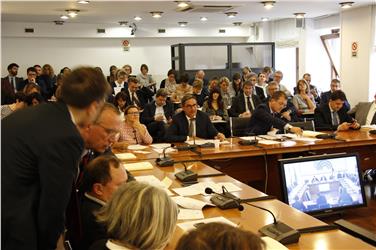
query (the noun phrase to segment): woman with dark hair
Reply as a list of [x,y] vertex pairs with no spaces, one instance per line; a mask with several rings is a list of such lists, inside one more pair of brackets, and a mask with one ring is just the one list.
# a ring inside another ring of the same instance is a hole
[[227,110],[224,106],[220,90],[217,88],[215,88],[210,91],[208,100],[204,102],[202,109],[203,112],[207,113],[212,121],[219,121],[223,120],[224,121],[228,120],[228,114]]
[[126,97],[127,99],[125,92],[123,91],[121,91],[115,95],[114,99],[114,103],[115,107],[117,107],[121,112],[121,117],[123,121],[124,119],[124,112],[127,106]]
[[63,74],[61,75],[66,76],[70,74],[71,73],[71,69],[69,67],[65,67],[60,70],[60,74]]
[[39,104],[44,102],[43,98],[41,94],[37,92],[33,92],[35,93],[32,93],[26,96],[26,102],[28,106],[35,106]]
[[299,79],[296,86],[297,92],[298,93],[294,95],[292,101],[299,114],[301,114],[305,112],[313,112],[316,107],[315,102],[313,97],[310,93],[309,88],[307,82],[303,79]]
[[43,73],[41,77],[45,83],[46,87],[46,92],[47,92],[45,96],[46,99],[50,99],[53,94],[53,90],[55,85],[56,85],[57,78],[51,65],[47,64],[44,64],[42,68],[43,72],[42,70]]
[[111,65],[109,71],[110,71],[110,75],[108,76],[107,77],[107,82],[111,85],[116,79],[117,66],[113,65]]
[[230,85],[229,91],[231,98],[237,96],[240,92],[241,94],[242,88],[242,78],[240,74],[241,73],[235,73],[232,78],[232,81]]

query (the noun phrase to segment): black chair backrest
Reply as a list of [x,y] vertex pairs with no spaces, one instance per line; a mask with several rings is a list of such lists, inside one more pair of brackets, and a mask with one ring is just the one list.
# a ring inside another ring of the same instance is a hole
[[231,117],[230,118],[230,123],[231,135],[234,136],[245,136],[249,135],[249,126],[250,118]]
[[308,120],[310,121],[300,122],[294,122],[288,123],[291,125],[295,127],[299,127],[304,130],[308,130],[315,131],[314,121],[312,120]]

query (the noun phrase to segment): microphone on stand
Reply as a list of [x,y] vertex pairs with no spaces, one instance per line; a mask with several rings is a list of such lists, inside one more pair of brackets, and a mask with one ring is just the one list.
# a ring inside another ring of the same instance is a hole
[[244,207],[240,204],[241,200],[235,196],[228,192],[224,186],[222,186],[223,194],[217,193],[210,187],[205,188],[205,193],[208,194],[216,194],[211,197],[210,201],[214,204],[221,209],[225,210],[228,209],[236,208],[240,211],[244,211]]
[[161,158],[157,158],[156,160],[156,164],[161,167],[173,166],[174,164],[174,160],[169,157],[166,156],[166,151],[168,148],[172,148],[173,146],[174,145],[170,145],[170,146],[163,148],[162,154],[163,152],[163,157]]
[[190,170],[188,170],[184,162],[183,161],[184,169],[184,170],[179,172],[175,174],[175,177],[179,180],[183,182],[197,182],[198,176],[198,174]]

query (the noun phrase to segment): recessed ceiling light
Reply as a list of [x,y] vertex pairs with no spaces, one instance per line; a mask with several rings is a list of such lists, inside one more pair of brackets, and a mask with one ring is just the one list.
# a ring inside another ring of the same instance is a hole
[[208,20],[208,18],[206,17],[201,17],[200,20],[204,22]]
[[295,17],[299,19],[301,19],[305,17],[303,16],[307,13],[302,13],[304,12],[300,13],[294,13]]
[[275,3],[275,1],[262,1],[264,2],[260,2],[264,5],[264,8],[269,9],[273,8]]
[[63,25],[64,23],[64,21],[60,20],[56,20],[53,22],[57,25]]
[[338,4],[342,7],[340,8],[346,9],[351,8],[354,3],[355,2],[342,2]]
[[66,15],[61,15],[60,18],[65,20],[70,18]]
[[234,22],[233,25],[236,26],[241,26],[242,24],[242,22]]
[[125,26],[129,23],[126,21],[119,21],[119,25],[121,26]]
[[229,17],[227,18],[233,18],[239,13],[235,12],[228,12],[224,13]]
[[82,4],[89,4],[89,1],[82,0],[78,0],[77,3]]
[[269,18],[265,17],[263,17],[260,19],[264,22],[269,21]]
[[180,8],[185,8],[189,6],[188,2],[190,1],[174,1],[179,5],[176,5]]
[[180,27],[184,27],[187,26],[188,22],[178,22],[178,23]]
[[143,19],[139,16],[135,16],[134,19],[136,21],[141,21]]
[[75,9],[68,9],[70,10],[66,10],[66,11],[69,17],[70,16],[72,18],[76,17],[78,14],[79,10]]
[[153,11],[149,13],[151,14],[153,18],[161,18],[163,13],[162,11]]

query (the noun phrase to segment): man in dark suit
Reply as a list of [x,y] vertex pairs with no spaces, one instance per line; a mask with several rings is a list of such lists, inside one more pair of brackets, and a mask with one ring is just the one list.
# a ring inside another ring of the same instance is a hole
[[183,142],[187,140],[191,137],[195,137],[207,139],[213,139],[213,138],[221,140],[221,141],[225,139],[225,136],[217,131],[211,122],[209,116],[205,113],[201,111],[197,110],[197,102],[195,98],[192,94],[188,94],[183,97],[181,101],[182,105],[182,111],[174,116],[171,124],[167,130],[166,137],[167,142]]
[[167,102],[167,97],[168,93],[163,87],[157,91],[156,96],[156,100],[146,105],[141,115],[141,123],[145,124],[147,128],[149,133],[153,138],[153,142],[162,142],[164,139],[166,129],[168,124],[172,122],[172,117],[174,114],[174,109],[173,105],[169,102]]
[[332,92],[330,97],[329,102],[325,104],[321,104],[318,108],[315,109],[314,118],[315,126],[316,130],[340,130],[338,131],[353,129],[359,129],[360,127],[359,123],[349,115],[346,112],[346,108],[344,107],[344,103],[346,99],[344,92],[340,90]]
[[128,90],[124,92],[128,95],[126,96],[126,101],[127,105],[133,105],[137,106],[142,111],[147,103],[147,99],[149,99],[145,97],[149,95],[147,94],[146,94],[144,90],[139,89],[138,84],[138,80],[134,77],[130,77],[128,80]]
[[256,108],[257,106],[261,104],[261,101],[258,96],[254,95],[253,92],[253,86],[251,81],[248,80],[244,82],[243,87],[243,93],[240,94],[233,99],[231,108],[229,110],[230,116],[233,117],[250,117]]
[[61,88],[61,94],[58,102],[43,104],[16,112],[2,120],[2,181],[2,228],[7,230],[2,230],[2,249],[55,249],[59,238],[64,231],[64,212],[71,194],[71,189],[77,174],[77,168],[84,145],[79,129],[93,122],[103,105],[105,99],[110,92],[108,84],[101,73],[92,68],[77,68],[65,80]]
[[286,106],[287,101],[287,97],[285,93],[281,91],[276,91],[270,98],[268,102],[264,104],[260,104],[255,110],[251,117],[250,122],[250,133],[257,135],[263,135],[270,131],[276,130],[276,129],[281,131],[285,130],[299,135],[303,134],[301,128],[294,127],[286,122],[280,118],[280,113],[282,109]]
[[15,92],[19,90],[18,88],[19,84],[23,81],[23,77],[17,77],[18,71],[19,66],[15,63],[10,63],[7,68],[8,72],[8,76],[1,78],[1,105],[6,104],[11,104],[15,102],[15,97],[14,99]]
[[352,115],[361,125],[369,125],[376,124],[376,94],[375,92],[374,99],[372,102],[359,102],[353,109],[348,112],[348,114]]
[[82,194],[80,208],[81,218],[83,229],[83,240],[82,238],[80,249],[84,250],[89,248],[92,244],[94,242],[98,240],[107,238],[106,227],[96,221],[95,213],[103,207],[110,199],[117,188],[127,181],[128,176],[119,159],[111,155],[103,155],[96,158],[89,163],[86,168],[80,191]]
[[[331,94],[335,91],[340,90],[341,90],[341,84],[339,80],[337,79],[332,79],[330,86],[330,91],[324,92],[321,94],[320,103],[321,105],[326,104],[329,102]],[[346,96],[345,95],[344,108],[347,111],[351,110],[350,109],[350,105],[347,100]]]

